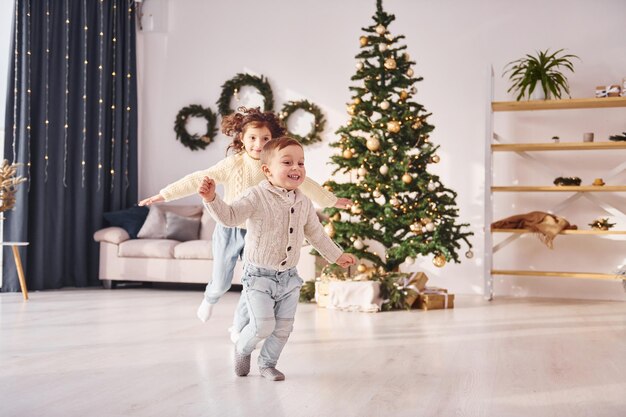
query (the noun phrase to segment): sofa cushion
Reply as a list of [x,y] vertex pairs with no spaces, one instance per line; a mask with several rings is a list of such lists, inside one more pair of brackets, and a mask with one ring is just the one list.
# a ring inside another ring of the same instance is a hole
[[149,212],[147,207],[135,206],[127,209],[103,213],[103,216],[109,226],[120,227],[127,231],[131,239],[136,239],[137,235],[145,221]]
[[150,206],[148,215],[137,236],[143,239],[164,239],[167,235],[167,220],[166,213],[170,212],[185,217],[194,217],[199,219],[202,214],[202,207],[198,205],[192,206],[179,206],[164,204],[156,204]]
[[178,215],[172,212],[166,212],[166,238],[181,241],[179,242],[184,242],[192,240],[197,240],[200,226],[200,217],[186,217]]
[[139,239],[137,240],[129,240],[120,244],[118,250],[118,256],[123,257],[152,258],[174,258],[174,247],[180,243],[174,240],[160,239]]
[[118,244],[127,240],[130,239],[129,233],[122,228],[118,227],[108,227],[99,230],[94,233],[94,240],[98,242],[102,242],[102,241],[111,243]]
[[213,259],[212,248],[212,242],[205,240],[193,240],[191,241],[183,242],[177,245],[174,249],[174,257],[177,259]]

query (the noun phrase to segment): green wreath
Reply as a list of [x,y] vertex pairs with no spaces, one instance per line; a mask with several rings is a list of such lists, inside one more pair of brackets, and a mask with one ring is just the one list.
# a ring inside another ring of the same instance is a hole
[[[204,108],[200,105],[194,104],[180,110],[176,117],[174,128],[177,139],[185,146],[189,148],[193,151],[200,149],[205,149],[212,141],[217,132],[216,125],[216,115],[208,108]],[[192,135],[187,132],[186,125],[189,117],[200,117],[206,119],[207,123],[207,128],[206,132],[203,136],[199,136],[196,134]]]
[[230,103],[232,96],[240,91],[243,86],[251,86],[257,89],[264,99],[264,111],[272,111],[274,105],[273,94],[271,88],[267,79],[262,76],[259,77],[248,74],[239,73],[233,78],[225,82],[222,86],[222,91],[219,100],[217,101],[219,113],[222,117],[235,112],[230,106]]
[[279,115],[287,127],[289,118],[296,110],[302,110],[313,115],[314,119],[311,129],[307,135],[303,136],[294,133],[288,130],[288,135],[298,140],[302,145],[306,145],[317,142],[322,141],[321,134],[324,129],[326,122],[320,108],[316,105],[306,100],[301,100],[299,101],[290,101],[285,103]]

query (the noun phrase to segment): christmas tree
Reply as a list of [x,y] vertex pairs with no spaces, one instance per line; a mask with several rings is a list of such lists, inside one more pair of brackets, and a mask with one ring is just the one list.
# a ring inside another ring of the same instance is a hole
[[[465,241],[469,248],[466,253],[467,258],[472,257],[471,246],[467,237],[473,234],[465,229],[469,224],[457,224],[458,211],[455,201],[456,193],[443,185],[438,176],[427,172],[428,165],[439,163],[438,148],[428,138],[435,127],[427,122],[430,115],[423,106],[411,100],[417,91],[414,84],[423,80],[415,76],[411,66],[415,64],[400,41],[406,37],[392,35],[387,28],[396,17],[383,11],[382,0],[378,0],[373,25],[362,29],[365,33],[360,39],[360,51],[356,58],[357,73],[350,79],[358,83],[350,88],[352,99],[347,108],[350,118],[347,124],[336,131],[340,139],[330,145],[339,149],[339,154],[330,157],[337,167],[332,174],[343,173],[348,181],[327,181],[326,186],[338,196],[350,198],[354,203],[348,210],[326,209],[329,219],[325,226],[325,231],[349,252],[387,271],[394,271],[404,262],[412,264],[417,256],[433,256],[433,263],[440,267],[450,260],[459,261],[460,240]],[[376,241],[386,248],[384,256],[379,255],[367,242]],[[365,269],[364,265],[359,265],[359,272]]]

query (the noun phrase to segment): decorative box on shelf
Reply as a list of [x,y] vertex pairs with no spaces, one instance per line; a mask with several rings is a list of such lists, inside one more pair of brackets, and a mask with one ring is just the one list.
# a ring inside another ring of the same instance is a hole
[[454,302],[455,294],[448,294],[447,289],[432,287],[426,287],[419,295],[417,301],[412,307],[424,310],[447,309],[454,308]]

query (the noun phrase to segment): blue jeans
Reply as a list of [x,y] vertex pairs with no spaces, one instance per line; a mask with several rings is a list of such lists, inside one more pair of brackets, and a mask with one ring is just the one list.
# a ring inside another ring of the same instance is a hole
[[[233,273],[237,259],[243,255],[244,245],[245,229],[237,228],[230,228],[217,224],[214,230],[212,239],[213,261],[213,268],[211,280],[207,285],[205,291],[204,296],[207,302],[211,304],[217,303],[219,299],[231,286],[233,277]],[[244,312],[243,316],[247,317],[247,312]]]
[[261,350],[258,360],[259,367],[275,367],[279,357],[293,329],[293,323],[303,280],[299,277],[295,268],[282,272],[250,265],[245,265],[242,280],[244,288],[243,295],[246,301],[250,318],[249,323],[242,329],[236,348],[240,354],[250,355],[259,341],[266,339]]

